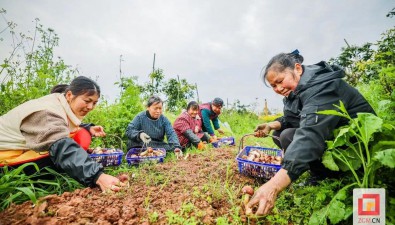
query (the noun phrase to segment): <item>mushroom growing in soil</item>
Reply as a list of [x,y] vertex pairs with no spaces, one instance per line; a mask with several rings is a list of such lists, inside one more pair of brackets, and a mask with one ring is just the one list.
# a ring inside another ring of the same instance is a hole
[[248,207],[247,205],[250,199],[250,197],[254,195],[254,189],[250,186],[245,186],[242,188],[243,198],[243,203],[245,207],[245,211],[246,215],[248,215],[252,214],[252,208]]

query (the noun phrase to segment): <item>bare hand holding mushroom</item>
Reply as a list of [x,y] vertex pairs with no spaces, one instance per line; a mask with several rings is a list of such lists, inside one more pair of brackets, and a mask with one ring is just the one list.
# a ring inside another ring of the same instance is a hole
[[226,133],[220,128],[217,129],[217,130],[219,133],[220,134],[224,135]]
[[90,127],[90,130],[89,130],[92,136],[97,137],[102,137],[106,136],[106,132],[105,134],[104,129],[102,126],[94,126]]
[[254,195],[254,191],[252,187],[250,186],[245,186],[242,188],[243,198],[243,203],[245,208],[245,212],[247,216],[248,215],[252,214],[252,208],[247,206],[248,202],[250,201],[250,197]]
[[126,186],[126,181],[127,183],[128,177],[125,175],[121,175],[119,179],[110,175],[104,173],[100,175],[96,183],[100,188],[103,192],[108,190],[115,191],[115,192],[120,191],[122,187]]
[[[288,186],[292,182],[288,175],[286,170],[280,169],[273,178],[272,178],[267,182],[260,187],[255,193],[255,194],[246,206],[246,215],[252,215],[252,208],[256,205],[258,205],[258,208],[255,214],[258,215],[267,215],[271,211],[275,204],[276,199],[278,194]],[[247,209],[251,210],[247,214]]]
[[256,138],[257,137],[267,137],[271,130],[279,130],[281,127],[281,123],[277,121],[272,121],[274,122],[266,123],[262,124],[257,126],[255,130],[254,130]]

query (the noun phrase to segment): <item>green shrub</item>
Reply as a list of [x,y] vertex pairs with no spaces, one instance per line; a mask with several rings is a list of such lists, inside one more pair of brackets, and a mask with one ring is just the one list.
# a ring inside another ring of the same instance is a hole
[[[88,115],[84,120],[85,122],[103,126],[108,136],[107,138],[95,139],[93,144],[90,146],[101,146],[108,147],[113,146],[118,148],[121,144],[119,138],[121,138],[123,144],[126,143],[127,139],[125,135],[125,132],[128,125],[137,114],[143,110],[142,102],[139,96],[140,94],[139,88],[137,87],[136,82],[134,78],[124,78],[122,84],[122,88],[124,89],[119,100],[112,104],[109,104],[108,101],[103,101],[91,112]],[[122,149],[126,150],[124,145],[123,145]]]

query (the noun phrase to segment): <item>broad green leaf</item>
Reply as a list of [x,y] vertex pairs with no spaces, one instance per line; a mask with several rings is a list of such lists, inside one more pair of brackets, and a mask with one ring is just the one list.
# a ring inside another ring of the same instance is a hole
[[333,158],[333,154],[331,151],[325,151],[323,156],[322,158],[322,162],[324,165],[326,167],[331,170],[335,171],[339,171],[339,168]]
[[373,144],[371,147],[373,155],[377,152],[382,151],[384,149],[390,149],[395,148],[395,139],[394,141],[390,141],[384,140],[386,141],[379,141]]
[[347,127],[343,127],[338,130],[339,132],[336,137],[333,144],[333,147],[343,146],[346,142],[347,141],[349,140],[350,136],[350,128],[348,125]]
[[[358,156],[353,149],[349,148],[345,150],[340,150],[342,155],[346,157],[347,161],[351,164],[352,168],[355,170],[359,169],[362,165],[362,161],[361,160]],[[345,171],[346,171],[350,170],[349,166],[340,161],[335,159],[336,162],[340,169],[340,170]]]
[[388,130],[394,130],[395,128],[392,124],[385,123],[381,126],[384,128]]
[[349,186],[345,187],[339,190],[334,197],[334,199],[341,200],[345,200],[347,197],[347,191],[345,191],[349,188],[347,187]]
[[326,141],[327,145],[327,149],[334,149],[334,145],[333,141]]
[[314,211],[309,221],[309,225],[326,225],[326,212],[328,207],[327,206],[317,211]]
[[336,224],[340,222],[345,216],[345,205],[343,202],[336,200],[335,200],[331,202],[328,208],[328,217],[330,220],[332,224]]
[[381,130],[383,122],[382,119],[370,113],[358,113],[358,118],[359,122],[361,125],[361,135],[363,139],[367,142],[368,142],[371,140],[372,134]]
[[376,153],[373,158],[373,159],[377,161],[383,165],[391,168],[395,168],[395,149],[387,149],[385,150],[376,152]]
[[389,100],[381,100],[383,101],[379,101],[378,106],[379,109],[384,109],[388,107],[388,105],[392,102]]
[[315,198],[316,201],[323,202],[326,198],[327,197],[325,193],[326,192],[318,192],[316,195],[316,200]]
[[346,206],[345,211],[344,217],[343,220],[345,220],[349,218],[349,217],[353,215],[353,210],[354,210],[352,205],[350,206]]
[[[348,161],[354,170],[355,170],[359,168],[362,164],[362,163],[358,157],[357,157],[352,149],[348,149],[346,150],[341,150],[343,151],[336,150],[336,152],[328,151],[325,152],[323,158],[323,164],[328,168],[335,171],[344,171],[342,172],[348,171],[351,169],[348,164],[345,163],[338,158],[338,157],[345,156],[347,161],[347,163]],[[325,154],[330,154],[330,157],[329,155],[325,156]]]

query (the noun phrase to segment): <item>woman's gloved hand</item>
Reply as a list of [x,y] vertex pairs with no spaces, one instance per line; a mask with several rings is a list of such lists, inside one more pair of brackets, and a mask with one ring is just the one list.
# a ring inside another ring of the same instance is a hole
[[218,141],[218,140],[217,136],[214,135],[210,137],[209,142],[212,143]]
[[197,146],[198,151],[199,150],[201,150],[205,149],[205,147],[206,145],[202,142],[200,142]]
[[141,140],[142,140],[144,144],[148,144],[151,140],[150,136],[147,134],[143,132],[139,134],[139,136]]

